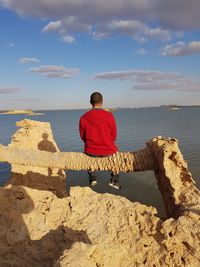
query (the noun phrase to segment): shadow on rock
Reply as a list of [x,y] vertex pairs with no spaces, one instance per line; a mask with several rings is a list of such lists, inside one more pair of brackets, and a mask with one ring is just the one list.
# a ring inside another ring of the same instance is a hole
[[27,171],[26,174],[17,173],[13,172],[11,173],[11,177],[7,183],[7,184],[27,186],[28,187],[39,190],[45,190],[53,192],[57,197],[61,198],[67,196],[66,183],[66,179],[64,175],[58,169],[57,175],[51,177],[52,171],[49,167],[47,171],[49,173],[46,175],[39,173],[40,172]]
[[[19,266],[28,267],[33,266],[42,267],[52,267],[54,264],[66,249],[70,249],[73,243],[78,242],[91,243],[87,235],[84,231],[76,231],[62,225],[62,224],[56,229],[49,229],[49,232],[43,236],[41,231],[41,238],[38,240],[31,240],[29,230],[31,229],[28,225],[34,223],[31,221],[35,220],[37,215],[28,217],[30,218],[25,221],[23,217],[35,209],[34,204],[32,200],[23,187],[17,186],[12,186],[5,188],[0,188],[0,201],[4,204],[0,206],[0,266],[6,267],[11,266]],[[41,225],[42,230],[43,225]]]
[[57,150],[54,144],[52,144],[54,143],[48,140],[48,135],[47,133],[43,133],[42,136],[43,140],[38,143],[38,149],[42,151],[54,152],[58,151]]

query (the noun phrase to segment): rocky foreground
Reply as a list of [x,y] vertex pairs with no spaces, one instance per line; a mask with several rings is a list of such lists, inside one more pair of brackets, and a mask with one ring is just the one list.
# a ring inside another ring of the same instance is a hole
[[200,266],[200,248],[199,244],[200,238],[200,225],[199,214],[195,210],[187,216],[181,216],[177,220],[170,218],[164,222],[156,216],[156,209],[137,203],[132,203],[125,198],[107,194],[98,194],[88,188],[71,188],[70,197],[58,198],[51,192],[39,190],[21,186],[9,186],[0,189],[0,238],[0,266],[66,266],[74,267],[119,266]]
[[[169,147],[165,148],[165,157],[160,154],[159,159],[164,163],[160,169],[155,170],[155,176],[161,178],[159,188],[163,196],[167,214],[176,214],[173,218],[169,216],[164,220],[158,217],[155,207],[148,207],[139,203],[133,203],[125,198],[108,194],[99,194],[88,188],[75,187],[70,189],[70,193],[67,197],[64,187],[65,176],[62,170],[24,166],[12,165],[11,179],[8,184],[0,189],[0,267],[6,267],[10,266],[15,267],[37,266],[52,267],[64,266],[75,267],[102,267],[167,266],[181,266],[196,267],[200,266],[200,192],[195,186],[184,162],[178,152],[170,154]],[[20,129],[12,138],[11,147],[19,147],[36,150],[46,150],[54,152],[59,150],[54,140],[49,124],[26,120],[19,123]],[[165,182],[164,177],[169,180]]]

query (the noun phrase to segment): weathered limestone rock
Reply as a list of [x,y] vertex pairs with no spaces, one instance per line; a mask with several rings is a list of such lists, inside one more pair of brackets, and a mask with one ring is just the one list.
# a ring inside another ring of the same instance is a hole
[[59,198],[51,192],[39,190],[21,186],[9,186],[0,189],[0,201],[4,204],[0,206],[0,266],[5,267],[11,266],[20,267],[36,266],[49,267],[67,266],[72,267],[104,266],[113,267],[145,266],[150,267],[176,266],[198,267],[200,263],[200,238],[199,234],[200,224],[199,216],[192,217],[188,214],[175,219],[169,219],[163,222],[157,215],[155,208],[131,202],[125,198],[108,194],[98,194],[87,187],[83,188],[79,187],[71,188],[69,197]]
[[154,158],[152,154],[150,149],[146,148],[133,152],[117,152],[109,157],[90,157],[83,153],[77,152],[56,152],[52,153],[44,151],[36,151],[25,149],[21,149],[3,146],[1,144],[0,149],[0,161],[9,162],[13,164],[29,166],[34,166],[48,168],[46,167],[55,168],[60,168],[70,170],[106,170],[111,171],[116,173],[123,172],[137,171],[152,170],[154,169]]
[[200,192],[195,186],[195,182],[192,177],[191,173],[189,172],[187,164],[184,159],[178,147],[178,140],[174,139],[165,139],[161,137],[156,137],[148,142],[149,147],[153,153],[156,161],[154,171],[157,181],[159,189],[163,198],[164,203],[166,212],[168,217],[172,217],[176,218],[184,214],[189,213],[194,214],[195,210],[200,212]]
[[[57,168],[52,168],[48,166],[44,167],[36,167],[27,164],[16,164],[12,163],[11,175],[11,179],[9,180],[9,184],[30,186],[31,188],[35,188],[43,190],[50,190],[59,196],[64,196],[66,193],[66,178],[65,171],[61,169]],[[15,124],[21,128],[13,135],[11,142],[8,147],[11,149],[25,149],[31,151],[46,151],[54,153],[60,151],[53,137],[53,134],[51,128],[50,123],[46,122],[42,122],[31,120],[25,119]],[[23,152],[20,154],[23,155]]]
[[[113,157],[102,159],[92,159],[82,153],[64,152],[59,152],[48,123],[44,123],[25,120],[19,123],[22,128],[14,135],[12,143],[8,147],[0,146],[0,161],[7,161],[12,163],[12,175],[8,185],[0,189],[0,242],[0,266],[5,267],[28,267],[32,266],[43,267],[91,267],[95,266],[102,267],[136,267],[140,266],[155,267],[171,266],[176,267],[200,267],[200,193],[195,184],[179,149],[177,140],[157,137],[149,141],[145,149],[135,152],[119,153]],[[162,195],[168,218],[164,221],[159,218],[155,207],[148,207],[139,203],[132,203],[125,198],[108,194],[97,194],[87,187],[83,188],[70,188],[70,196],[65,196],[65,178],[62,173],[62,169],[71,169],[77,169],[88,168],[121,171],[139,171],[153,169],[156,177],[159,189]],[[57,173],[61,168],[61,174]]]

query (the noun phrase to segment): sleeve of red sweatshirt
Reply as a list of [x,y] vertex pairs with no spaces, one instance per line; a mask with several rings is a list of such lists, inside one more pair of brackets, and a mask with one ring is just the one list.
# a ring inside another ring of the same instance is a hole
[[111,117],[111,124],[112,122],[111,130],[111,134],[113,138],[114,143],[115,142],[117,137],[117,128],[115,119],[113,115]]
[[81,139],[85,142],[85,132],[84,119],[82,116],[79,121],[79,131]]

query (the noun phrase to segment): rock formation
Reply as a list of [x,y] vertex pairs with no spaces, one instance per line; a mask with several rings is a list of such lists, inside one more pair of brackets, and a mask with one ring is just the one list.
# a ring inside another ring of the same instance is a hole
[[[0,147],[0,161],[10,161],[12,165],[12,172],[9,184],[0,189],[0,200],[2,204],[0,208],[0,267],[16,266],[73,267],[98,267],[159,266],[180,266],[196,267],[200,266],[200,193],[196,187],[178,146],[178,141],[174,139],[166,139],[159,137],[150,140],[142,151],[142,156],[139,161],[146,161],[146,154],[149,158],[150,165],[137,165],[134,160],[137,156],[137,152],[118,154],[119,160],[109,159],[109,167],[96,159],[97,163],[92,161],[87,164],[82,163],[81,167],[95,165],[94,169],[100,166],[109,169],[120,162],[131,167],[119,166],[118,170],[134,170],[139,171],[139,167],[135,169],[134,166],[141,166],[154,170],[159,189],[162,195],[168,219],[162,220],[157,216],[157,210],[153,207],[148,207],[139,203],[133,203],[125,198],[108,194],[98,194],[87,187],[83,188],[77,187],[70,189],[70,196],[66,196],[63,187],[65,178],[61,175],[57,175],[59,168],[65,167],[62,158],[65,152],[59,152],[48,123],[37,122],[26,120],[17,124],[22,127],[14,137],[11,144],[7,147]],[[72,167],[75,160],[83,162],[88,159],[78,152],[75,157],[69,157]],[[40,154],[48,158],[50,162],[42,158],[38,161],[37,156]],[[51,165],[53,160],[61,160],[60,164]],[[24,159],[28,166],[19,165]],[[32,176],[27,175],[30,169],[33,174]],[[33,180],[41,173],[40,179]],[[58,188],[56,185],[53,181],[58,181]],[[128,157],[132,157],[132,165]],[[19,156],[17,162],[16,156],[18,152]],[[54,188],[49,188],[52,182]],[[41,159],[43,164],[38,166]],[[47,171],[51,167],[51,174]],[[37,150],[48,150],[49,152]],[[44,184],[41,178],[44,177]],[[24,151],[21,156],[20,151]]]
[[36,116],[40,115],[44,115],[44,113],[35,112],[31,110],[8,110],[10,111],[0,112],[0,114],[7,115],[12,115],[25,114],[30,116],[34,116],[38,115]]
[[168,217],[172,217],[176,218],[184,214],[199,210],[200,212],[200,192],[195,186],[195,182],[192,177],[191,173],[189,172],[187,164],[184,160],[182,155],[178,147],[178,141],[175,139],[165,139],[157,137],[151,140],[148,144],[154,154],[156,160],[154,170],[155,176],[157,180],[158,186],[162,196],[165,207],[166,212]]
[[[11,177],[8,183],[15,185],[23,185],[28,186],[42,190],[51,190],[59,196],[64,196],[66,193],[66,182],[65,173],[63,169],[57,168],[51,168],[51,166],[39,167],[34,165],[24,164],[18,164],[18,162],[12,162]],[[53,136],[50,124],[47,122],[42,122],[30,120],[25,119],[15,124],[21,128],[13,135],[11,142],[8,147],[11,149],[25,149],[32,152],[36,151],[40,152],[45,151],[56,153],[54,152],[60,151],[53,137]],[[20,151],[16,157],[24,156],[27,160],[31,157]]]

